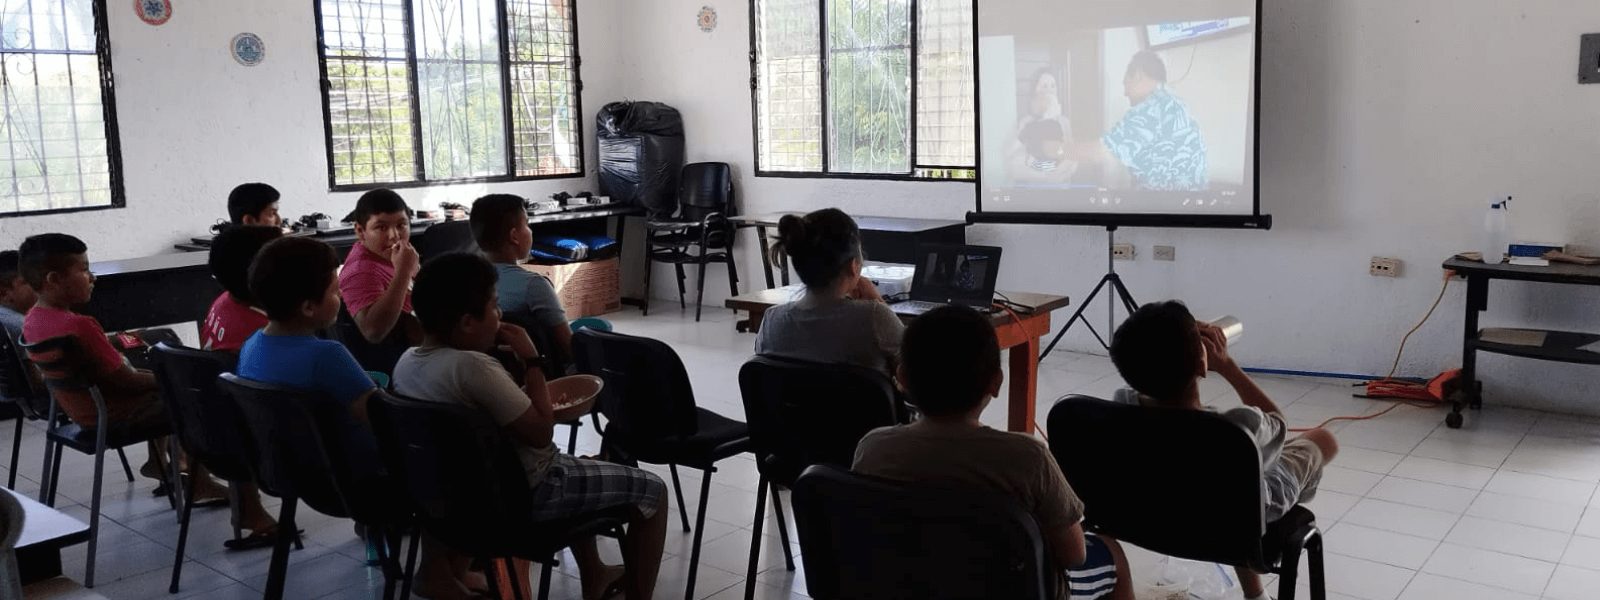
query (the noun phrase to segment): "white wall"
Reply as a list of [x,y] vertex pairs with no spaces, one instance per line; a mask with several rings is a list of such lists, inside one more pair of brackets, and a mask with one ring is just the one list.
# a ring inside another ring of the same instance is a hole
[[[71,233],[87,240],[93,261],[173,252],[171,245],[205,233],[211,224],[226,217],[226,196],[233,186],[248,181],[267,181],[282,192],[281,209],[288,218],[317,211],[338,216],[350,211],[359,193],[329,193],[313,7],[312,0],[216,0],[176,3],[173,18],[161,27],[149,27],[136,17],[132,2],[110,0],[108,6],[127,200],[127,208],[43,216],[0,219],[0,246],[15,247],[25,236],[50,230]],[[613,25],[623,4],[614,1],[581,0],[578,13],[583,62],[586,177],[500,184],[426,187],[399,190],[414,208],[431,207],[444,200],[466,203],[489,190],[543,197],[558,191],[596,190],[592,117],[596,110],[619,94],[616,64],[625,48]],[[257,67],[240,67],[227,51],[230,39],[243,30],[259,34],[267,45],[267,59]]]
[[[1118,239],[1139,245],[1140,259],[1119,265],[1136,297],[1144,301],[1181,296],[1201,315],[1235,314],[1246,323],[1247,339],[1235,353],[1251,366],[1366,374],[1387,372],[1401,335],[1423,315],[1440,287],[1439,262],[1454,252],[1475,248],[1480,217],[1491,194],[1514,194],[1514,233],[1529,238],[1564,240],[1600,248],[1600,139],[1600,86],[1577,86],[1573,70],[1579,33],[1600,29],[1600,4],[1590,0],[1554,0],[1532,3],[1421,0],[1403,3],[1288,0],[1266,3],[1263,70],[1262,197],[1276,224],[1271,231],[1124,230]],[[725,160],[736,165],[742,208],[748,213],[838,206],[858,214],[961,218],[973,205],[973,185],[753,178],[748,53],[748,3],[736,0],[635,0],[624,38],[630,42],[621,92],[630,97],[668,102],[683,111],[691,160]],[[969,240],[1006,246],[1002,288],[1052,291],[1082,298],[1103,271],[1105,232],[1079,227],[979,226],[969,229]],[[1479,359],[1490,402],[1600,414],[1600,369],[1490,357]],[[1524,284],[1496,284],[1485,323],[1600,331],[1600,290]],[[1400,374],[1426,376],[1459,364],[1463,283],[1453,283],[1435,317],[1410,341]],[[1394,256],[1407,261],[1403,278],[1382,280],[1365,274],[1369,256]],[[696,29],[693,16],[706,3],[720,11],[720,28],[709,34]],[[1176,263],[1149,262],[1152,244],[1177,245]],[[745,282],[759,278],[754,243],[746,243]],[[1094,347],[1087,333],[1076,330],[1066,339],[1073,350]],[[725,284],[711,277],[707,304],[720,305]]]

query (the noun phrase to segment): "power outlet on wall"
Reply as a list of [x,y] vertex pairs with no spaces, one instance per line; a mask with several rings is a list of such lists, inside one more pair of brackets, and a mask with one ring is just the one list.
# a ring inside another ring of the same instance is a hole
[[1135,256],[1135,246],[1132,244],[1112,244],[1112,257],[1117,260],[1134,260]]
[[1175,261],[1175,246],[1158,245],[1153,247],[1153,259],[1156,261]]
[[1401,269],[1403,263],[1400,259],[1387,257],[1372,257],[1369,266],[1369,274],[1373,276],[1382,277],[1399,277]]

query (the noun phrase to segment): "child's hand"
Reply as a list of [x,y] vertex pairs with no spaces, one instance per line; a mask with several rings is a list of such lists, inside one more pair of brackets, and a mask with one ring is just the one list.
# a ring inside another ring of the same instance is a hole
[[497,333],[497,343],[509,346],[515,355],[522,360],[530,360],[538,358],[540,354],[525,329],[514,324],[502,322]]
[[390,262],[394,265],[397,277],[409,280],[415,277],[419,270],[420,264],[420,257],[413,245],[408,241],[403,241],[396,244],[390,251]]
[[858,277],[854,287],[849,294],[850,297],[855,299],[875,301],[882,301],[883,299],[880,293],[872,282],[867,277]]
[[1220,373],[1222,370],[1234,368],[1234,361],[1228,353],[1226,336],[1221,329],[1210,323],[1197,323],[1197,329],[1206,354],[1207,363],[1209,370]]

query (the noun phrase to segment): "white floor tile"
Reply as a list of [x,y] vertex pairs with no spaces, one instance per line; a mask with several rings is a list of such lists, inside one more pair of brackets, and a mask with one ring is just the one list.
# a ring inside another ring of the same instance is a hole
[[1468,516],[1461,519],[1446,538],[1446,542],[1515,555],[1554,563],[1560,561],[1571,536],[1560,532]]
[[1348,510],[1361,500],[1360,496],[1324,489],[1320,489],[1313,500],[1306,505],[1315,515],[1319,524],[1325,527],[1341,520]]
[[1594,570],[1600,570],[1600,539],[1581,536],[1574,536],[1571,540],[1564,555],[1559,561],[1564,564]]
[[1367,498],[1363,500],[1346,513],[1341,522],[1350,523],[1435,540],[1444,539],[1458,518],[1458,514]]
[[1417,572],[1412,570],[1357,558],[1334,554],[1328,554],[1325,561],[1326,571],[1330,576],[1327,582],[1328,591],[1368,600],[1395,600]]
[[1414,456],[1409,456],[1389,472],[1394,476],[1472,489],[1482,489],[1495,474],[1495,469]]
[[1541,594],[1555,569],[1555,563],[1542,561],[1448,543],[1439,546],[1422,570],[1423,572],[1510,590],[1526,594]]
[[1345,447],[1340,449],[1334,463],[1340,466],[1352,469],[1382,474],[1387,474],[1397,465],[1406,458],[1405,455],[1382,451],[1356,447]]
[[1574,532],[1583,511],[1583,507],[1488,492],[1482,492],[1465,514],[1469,515],[1569,533]]
[[1409,453],[1432,432],[1433,427],[1413,424],[1387,422],[1380,418],[1372,420],[1352,423],[1339,430],[1338,438],[1342,446],[1357,447],[1400,453]]
[[1366,495],[1384,476],[1379,474],[1351,469],[1336,465],[1329,465],[1325,467],[1319,490],[1328,490],[1361,496]]
[[1591,506],[1586,509],[1585,513],[1577,527],[1575,534],[1589,537],[1600,538],[1600,507]]
[[1336,524],[1326,534],[1326,548],[1328,552],[1341,554],[1414,570],[1421,568],[1439,543],[1438,541],[1368,527],[1348,522]]
[[1439,576],[1427,573],[1420,573],[1411,582],[1400,596],[1400,600],[1533,600],[1539,596],[1518,593],[1507,590]]
[[1464,434],[1458,434],[1441,438],[1437,432],[1422,442],[1412,451],[1411,455],[1492,468],[1499,468],[1511,453],[1522,436],[1517,436],[1505,446],[1479,443],[1478,439],[1471,437],[1456,437]]
[[1571,480],[1501,469],[1493,477],[1484,490],[1502,494],[1533,498],[1566,504],[1585,505],[1594,494],[1596,487],[1596,483]]
[[1593,600],[1600,591],[1600,572],[1566,565],[1558,565],[1544,593],[1544,597],[1553,600]]
[[1368,492],[1368,497],[1421,507],[1456,513],[1464,512],[1478,495],[1478,491],[1470,489],[1392,476],[1387,476]]

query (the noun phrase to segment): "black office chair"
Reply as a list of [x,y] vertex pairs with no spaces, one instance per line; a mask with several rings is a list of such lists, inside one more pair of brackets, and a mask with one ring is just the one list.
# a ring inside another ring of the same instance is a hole
[[[353,315],[341,304],[337,318],[333,327],[333,338],[343,344],[364,370],[392,375],[399,359],[411,345],[405,334],[403,323],[397,322],[387,337],[377,343],[369,342],[362,333]],[[409,318],[407,314],[402,314],[401,319]]]
[[[545,360],[543,371],[547,381],[565,376],[574,365],[573,357],[556,343],[549,328],[541,324],[533,322],[529,315],[518,313],[507,313],[502,316],[503,320],[520,326],[525,329]],[[574,454],[578,436],[583,424],[581,417],[558,424],[569,426],[569,442],[567,448],[567,454]],[[598,416],[598,405],[589,414],[597,434],[601,432]],[[514,373],[513,377],[518,378],[520,383],[520,373]]]
[[[62,336],[20,346],[39,373],[52,399],[47,417],[46,446],[47,475],[41,485],[41,502],[54,507],[59,485],[63,447],[94,457],[93,489],[90,510],[90,536],[87,549],[84,586],[93,588],[102,492],[105,451],[109,449],[117,450],[128,482],[134,481],[131,468],[122,449],[130,445],[149,442],[172,433],[168,423],[112,424],[108,422],[106,402],[98,387],[82,376],[88,369],[76,337]],[[88,394],[92,399],[96,413],[96,426],[88,429],[58,417],[61,401],[58,393]],[[170,504],[177,509],[176,486],[169,483],[176,480],[176,461],[168,461],[171,468],[164,486]]]
[[770,483],[787,569],[794,570],[785,518],[777,486],[791,488],[806,466],[826,464],[848,469],[860,441],[870,430],[896,424],[895,389],[888,377],[879,371],[850,365],[817,363],[757,355],[740,369],[739,379],[752,445],[760,472],[745,597],[753,599],[765,513],[766,492]]
[[712,476],[717,471],[715,462],[750,451],[749,428],[743,423],[697,407],[686,370],[675,351],[658,340],[584,328],[573,336],[574,351],[579,371],[601,377],[605,383],[599,399],[601,414],[607,418],[601,454],[639,462],[669,465],[684,531],[691,531],[676,466],[683,465],[704,471],[685,596],[692,599]]
[[1058,577],[1034,519],[1013,498],[995,493],[900,483],[854,474],[826,465],[809,466],[795,482],[792,494],[809,596],[822,600],[869,598],[891,600],[998,598],[1021,600],[1054,598]]
[[[1280,574],[1278,599],[1294,600],[1300,552],[1308,552],[1311,595],[1317,600],[1325,598],[1322,539],[1311,511],[1298,505],[1274,523],[1265,522],[1260,454],[1251,439],[1238,426],[1211,412],[1136,406],[1072,394],[1059,401],[1051,410],[1047,422],[1051,450],[1067,479],[1085,504],[1085,527],[1165,555]],[[1185,493],[1183,502],[1172,502],[1173,493],[1200,490],[1205,493]]]
[[[547,600],[556,554],[578,541],[600,534],[616,535],[632,509],[626,506],[556,520],[536,521],[530,518],[533,500],[524,469],[507,434],[478,409],[460,404],[426,401],[385,394],[368,405],[388,470],[404,481],[405,488],[417,511],[418,525],[451,548],[492,564],[505,560],[507,572],[515,573],[510,558],[521,558],[543,564],[538,599]],[[406,568],[407,582],[414,567],[416,545],[414,541]],[[524,582],[514,581],[513,597],[521,598]],[[401,598],[409,598],[409,583],[402,591]],[[488,579],[493,588],[498,578],[491,573]],[[501,598],[500,590],[491,588],[491,596]]]
[[738,296],[738,279],[733,248],[736,227],[727,218],[735,215],[734,191],[732,186],[731,169],[727,163],[691,163],[682,168],[678,197],[678,214],[671,219],[647,221],[647,225],[644,314],[648,314],[651,262],[673,263],[677,276],[681,307],[685,306],[685,265],[699,265],[696,321],[700,321],[704,292],[706,266],[710,263],[726,263],[728,272],[730,295]]
[[352,443],[347,407],[325,396],[245,379],[231,373],[222,373],[218,386],[235,401],[246,425],[251,469],[263,491],[283,499],[278,520],[279,533],[270,564],[264,600],[281,600],[286,582],[289,545],[298,536],[295,516],[298,503],[303,501],[312,509],[331,516],[352,519],[366,527],[368,537],[377,536],[374,546],[385,578],[384,599],[392,596],[395,582],[404,576],[396,558],[400,533],[411,526],[404,494],[383,475],[379,464],[361,464],[349,449],[360,443]]
[[466,252],[475,253],[479,251],[478,245],[473,237],[469,220],[458,220],[438,223],[430,226],[412,241],[422,263],[441,255],[453,252]]
[[[35,371],[27,363],[26,356],[8,333],[0,336],[0,399],[16,420],[9,466],[7,488],[15,490],[19,464],[20,448],[25,420],[45,420],[49,415],[50,398],[41,381],[37,380]],[[48,472],[48,451],[45,464],[41,474],[41,480]]]

